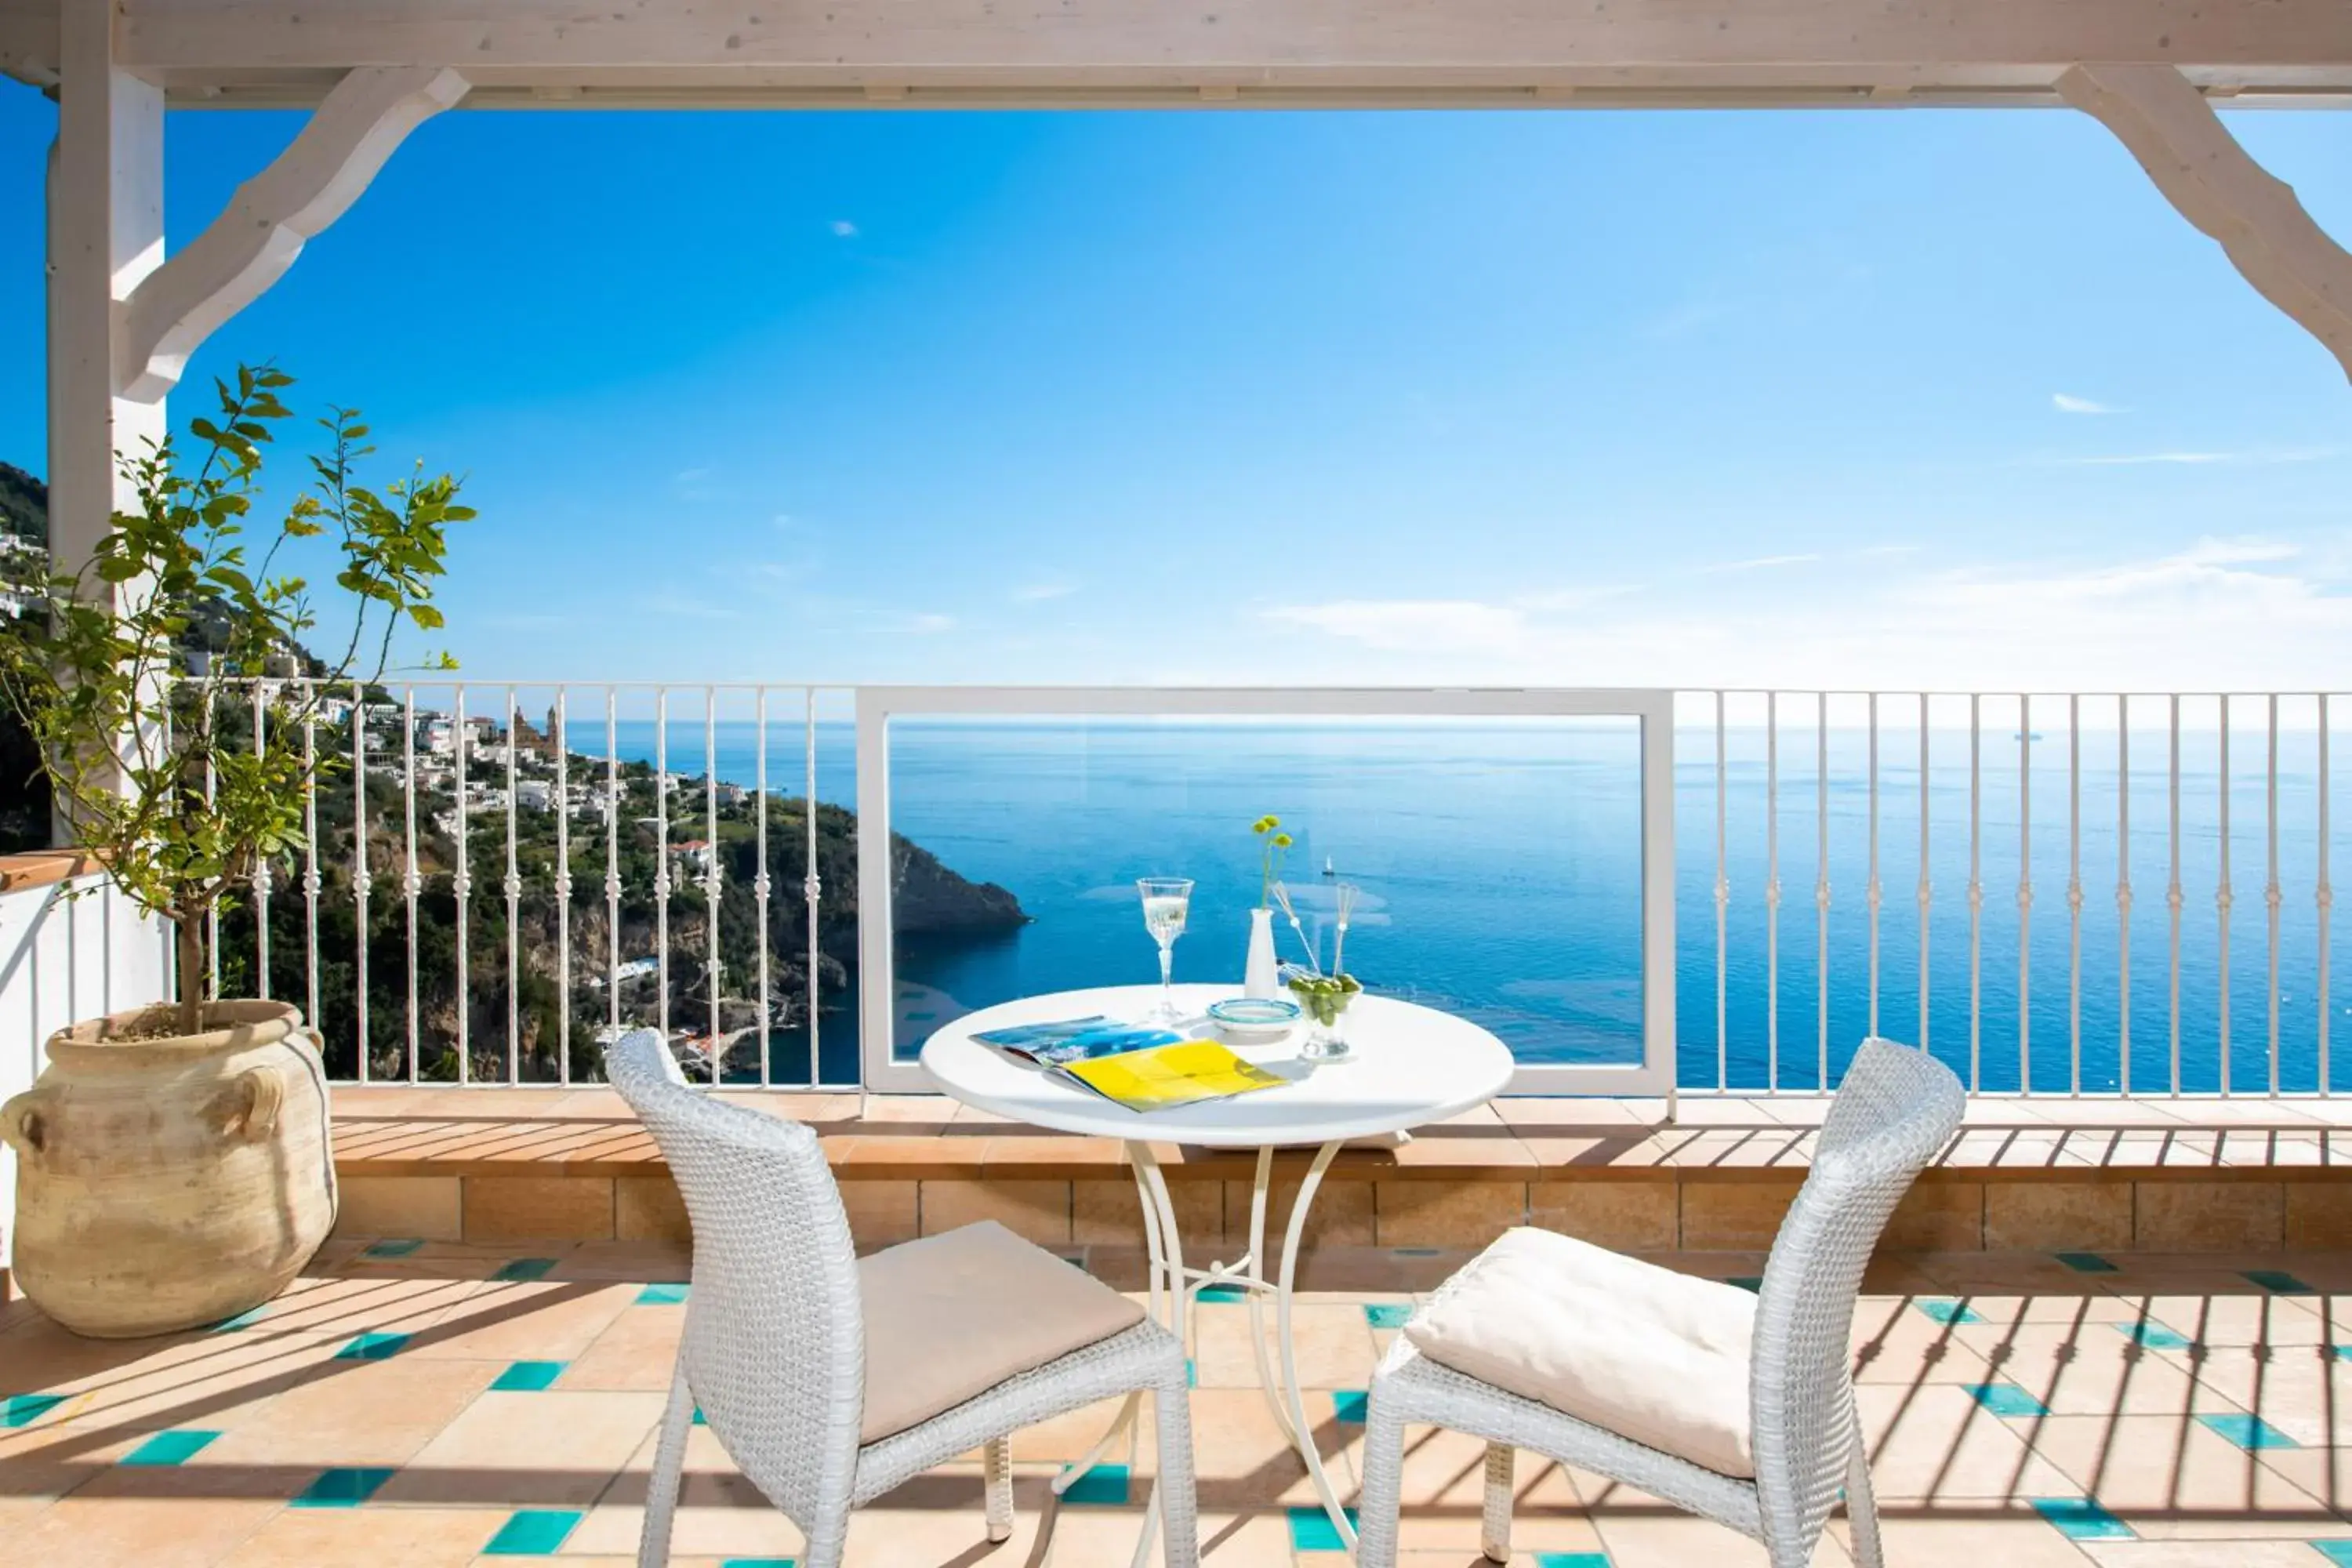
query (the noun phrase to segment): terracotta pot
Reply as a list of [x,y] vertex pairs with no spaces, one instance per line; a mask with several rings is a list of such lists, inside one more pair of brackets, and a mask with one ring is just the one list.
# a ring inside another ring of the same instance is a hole
[[47,1067],[34,1087],[0,1106],[0,1135],[18,1154],[15,1279],[41,1310],[75,1332],[107,1339],[155,1334],[213,1323],[268,1301],[297,1276],[333,1226],[337,1198],[330,1142],[328,1091],[315,1038],[293,1006],[276,1002],[226,1001],[205,1007],[205,1033],[129,1041],[114,1039],[174,1010],[155,1007],[79,1023],[50,1037]]

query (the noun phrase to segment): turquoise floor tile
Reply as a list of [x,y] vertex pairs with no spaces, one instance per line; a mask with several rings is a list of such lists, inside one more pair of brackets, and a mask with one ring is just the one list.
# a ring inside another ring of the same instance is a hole
[[2352,1568],[2352,1540],[2310,1541],[2308,1545],[2328,1562],[2341,1568]]
[[2143,1321],[2130,1323],[2118,1323],[2115,1325],[2118,1331],[2151,1349],[2178,1351],[2189,1348],[2193,1342],[2162,1323]]
[[423,1245],[422,1239],[382,1239],[370,1245],[364,1250],[363,1256],[379,1258],[390,1258],[408,1256],[417,1251]]
[[1924,1299],[1914,1303],[1918,1310],[1936,1322],[1948,1325],[1981,1323],[1982,1316],[1962,1301],[1940,1299]]
[[392,1468],[334,1468],[322,1471],[292,1502],[291,1506],[310,1508],[353,1507],[364,1502],[397,1472]]
[[704,1413],[698,1405],[694,1407],[690,1425],[707,1427],[708,1422]]
[[1235,1285],[1219,1284],[1203,1287],[1197,1294],[1197,1300],[1206,1303],[1233,1303],[1244,1301],[1249,1293],[1246,1288]]
[[510,1392],[538,1392],[547,1390],[561,1375],[569,1363],[562,1361],[518,1361],[509,1364],[490,1385],[492,1390]]
[[1336,1419],[1341,1423],[1360,1426],[1365,1424],[1368,1413],[1369,1394],[1367,1391],[1341,1390],[1333,1394]]
[[356,1336],[337,1352],[334,1359],[372,1362],[388,1359],[399,1352],[412,1337],[405,1333],[366,1331]]
[[1093,1467],[1068,1486],[1061,1496],[1065,1505],[1125,1506],[1129,1502],[1129,1468],[1123,1465],[1100,1464]]
[[1969,1392],[1980,1406],[1994,1415],[2008,1418],[2038,1417],[2050,1415],[2048,1408],[2021,1387],[2007,1383],[1986,1383],[1970,1387]]
[[2129,1527],[2094,1499],[2035,1499],[2031,1504],[2039,1514],[2072,1541],[2124,1540],[2136,1538]]
[[1192,1388],[1198,1388],[1198,1375],[1197,1365],[1194,1358],[1186,1357],[1187,1387]]
[[2294,1295],[2307,1295],[2315,1293],[2313,1288],[2291,1273],[2278,1270],[2251,1270],[2242,1272],[2242,1277],[2266,1291],[2277,1294]]
[[1535,1557],[1536,1568],[1612,1568],[1611,1561],[1605,1552],[1537,1552]]
[[685,1303],[688,1297],[689,1287],[687,1283],[666,1282],[648,1284],[643,1287],[635,1300],[635,1305],[677,1305]]
[[242,1330],[263,1321],[268,1314],[268,1307],[266,1303],[211,1325],[210,1332],[228,1332]]
[[2232,1413],[2216,1413],[2197,1415],[2198,1421],[2237,1447],[2247,1450],[2296,1448],[2303,1446],[2287,1434],[2256,1415]]
[[1752,1293],[1760,1293],[1762,1282],[1761,1277],[1732,1277],[1727,1282],[1731,1285]]
[[1370,1327],[1379,1330],[1393,1330],[1402,1328],[1410,1317],[1413,1309],[1410,1303],[1367,1303],[1362,1310]]
[[554,1554],[583,1517],[579,1510],[523,1510],[511,1514],[482,1551],[486,1556],[545,1556]]
[[2064,1252],[2054,1255],[2057,1260],[2074,1271],[2084,1273],[2112,1273],[2117,1271],[2117,1266],[2098,1254],[2087,1252]]
[[493,1276],[494,1279],[503,1281],[530,1281],[543,1279],[558,1263],[559,1259],[540,1258],[526,1258],[510,1260],[501,1267]]
[[13,1428],[26,1426],[66,1401],[68,1395],[51,1394],[22,1394],[10,1395],[0,1401],[0,1427]]
[[169,1467],[182,1464],[216,1439],[221,1434],[214,1430],[173,1429],[156,1433],[122,1458],[120,1463],[129,1466],[148,1467]]
[[[1346,1546],[1336,1526],[1325,1510],[1319,1506],[1300,1506],[1286,1509],[1287,1520],[1292,1546],[1295,1551],[1346,1551]],[[1351,1526],[1358,1522],[1357,1510],[1349,1509],[1345,1510]]]

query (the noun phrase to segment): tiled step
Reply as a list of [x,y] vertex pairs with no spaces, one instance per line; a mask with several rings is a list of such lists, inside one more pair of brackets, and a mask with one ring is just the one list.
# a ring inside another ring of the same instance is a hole
[[[1897,1210],[1885,1242],[1890,1250],[2234,1251],[2352,1246],[2352,1136],[2328,1102],[1976,1100],[1965,1129]],[[1513,1224],[1546,1225],[1625,1250],[1748,1251],[1766,1247],[1806,1169],[1824,1100],[1689,1099],[1667,1124],[1663,1101],[1510,1100],[1424,1131],[1400,1150],[1348,1149],[1334,1163],[1308,1223],[1310,1245],[1475,1247]],[[488,1242],[537,1238],[683,1239],[688,1221],[657,1149],[610,1090],[363,1089],[337,1092],[336,1163],[343,1184],[342,1232]],[[1050,1134],[925,1096],[859,1097],[747,1092],[723,1098],[812,1124],[822,1136],[860,1244],[873,1247],[990,1217],[1047,1245],[1133,1245],[1140,1219],[1119,1148],[1106,1141]],[[1158,1151],[1191,1251],[1210,1257],[1246,1238],[1252,1157],[1168,1146]],[[1307,1155],[1278,1156],[1274,1225],[1280,1225]]]

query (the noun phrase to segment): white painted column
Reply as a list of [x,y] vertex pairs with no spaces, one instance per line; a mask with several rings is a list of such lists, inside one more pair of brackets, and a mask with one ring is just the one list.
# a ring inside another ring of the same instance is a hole
[[120,396],[113,368],[122,301],[163,260],[163,107],[161,89],[120,69],[114,61],[111,4],[76,3],[61,6],[59,117],[49,172],[48,358],[51,549],[59,570],[78,567],[109,529],[112,513],[131,498],[116,471],[116,455],[163,436],[167,415],[163,398],[138,404]]

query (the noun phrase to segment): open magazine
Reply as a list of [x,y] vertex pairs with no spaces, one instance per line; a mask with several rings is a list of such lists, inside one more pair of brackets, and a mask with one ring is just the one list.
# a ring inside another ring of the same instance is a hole
[[1244,1062],[1219,1041],[1189,1039],[1172,1031],[1129,1026],[1107,1017],[1096,1016],[980,1032],[973,1038],[1139,1113],[1218,1100],[1277,1086],[1287,1080]]

